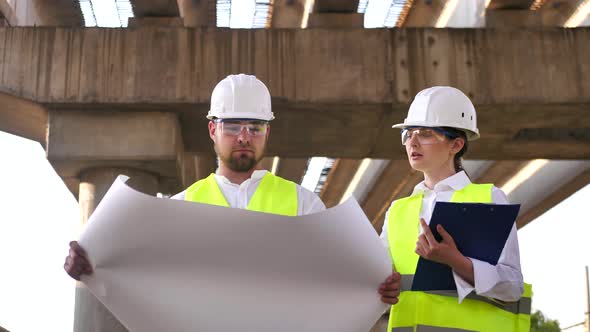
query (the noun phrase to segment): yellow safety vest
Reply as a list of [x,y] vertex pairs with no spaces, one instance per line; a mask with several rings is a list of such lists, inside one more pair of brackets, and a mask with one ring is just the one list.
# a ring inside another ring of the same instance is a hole
[[[530,317],[532,290],[532,285],[524,284],[524,293],[518,302],[505,302],[477,295],[473,293],[466,297],[463,302],[459,305],[456,291],[434,291],[430,292],[411,291],[411,285],[419,257],[414,251],[419,234],[419,217],[422,206],[423,194],[418,194],[395,201],[389,212],[388,222],[388,239],[391,255],[396,271],[402,275],[402,286],[398,304],[393,305],[390,312],[388,332],[428,332],[479,331],[526,332],[530,331]],[[470,184],[463,189],[455,192],[450,202],[492,203],[492,184]]]
[[[276,214],[290,216],[297,216],[298,206],[298,200],[296,187],[295,183],[276,176],[269,172],[263,177],[248,205],[247,210]],[[230,207],[229,206],[215,179],[214,174],[210,174],[207,178],[198,181],[189,187],[185,193],[185,200],[190,201],[221,206]]]

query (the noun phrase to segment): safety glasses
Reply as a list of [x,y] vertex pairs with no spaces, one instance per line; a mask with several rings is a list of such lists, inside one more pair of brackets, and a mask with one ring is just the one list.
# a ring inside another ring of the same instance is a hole
[[215,122],[219,125],[220,131],[223,135],[230,136],[238,136],[245,128],[247,134],[252,137],[260,137],[266,135],[268,128],[268,122],[262,121],[258,121],[234,119],[216,119]]
[[445,140],[445,136],[451,139],[457,138],[457,136],[452,134],[444,129],[435,127],[431,128],[425,127],[409,127],[403,129],[401,133],[401,139],[402,145],[406,145],[414,135],[421,145],[430,145],[439,143]]

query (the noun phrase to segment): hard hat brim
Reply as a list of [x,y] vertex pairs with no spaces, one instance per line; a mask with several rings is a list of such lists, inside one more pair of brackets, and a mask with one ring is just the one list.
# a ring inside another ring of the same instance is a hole
[[262,117],[260,113],[235,113],[232,115],[227,114],[219,115],[215,115],[209,114],[205,117],[210,120],[217,118],[222,119],[250,119],[266,121],[270,121],[274,119],[275,118],[273,114],[272,113],[267,116],[263,116]]

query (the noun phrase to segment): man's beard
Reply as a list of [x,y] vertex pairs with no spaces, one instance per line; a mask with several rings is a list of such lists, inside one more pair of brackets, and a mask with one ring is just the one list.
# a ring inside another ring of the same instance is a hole
[[246,172],[252,169],[257,164],[259,160],[256,160],[255,157],[251,157],[244,153],[243,153],[235,157],[231,153],[228,161],[223,161],[230,169],[236,172]]
[[239,153],[235,158],[233,152],[230,153],[228,157],[224,156],[217,151],[217,147],[214,147],[221,161],[234,172],[247,172],[251,170],[262,160],[264,154],[263,152],[257,160],[255,153],[253,157],[246,153]]

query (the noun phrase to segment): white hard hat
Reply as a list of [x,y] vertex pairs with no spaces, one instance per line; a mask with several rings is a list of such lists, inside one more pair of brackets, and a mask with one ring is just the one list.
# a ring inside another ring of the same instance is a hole
[[407,117],[402,124],[396,124],[392,128],[403,128],[415,126],[420,127],[451,127],[465,132],[469,141],[479,138],[479,131],[477,127],[476,111],[470,99],[462,92],[456,88],[443,86],[436,86],[420,91],[416,96],[410,107]]
[[267,121],[273,120],[274,116],[271,110],[271,97],[268,89],[265,84],[252,75],[239,74],[237,75],[230,75],[218,83],[212,92],[210,109],[207,116],[208,119],[218,118],[223,119],[255,119]]

